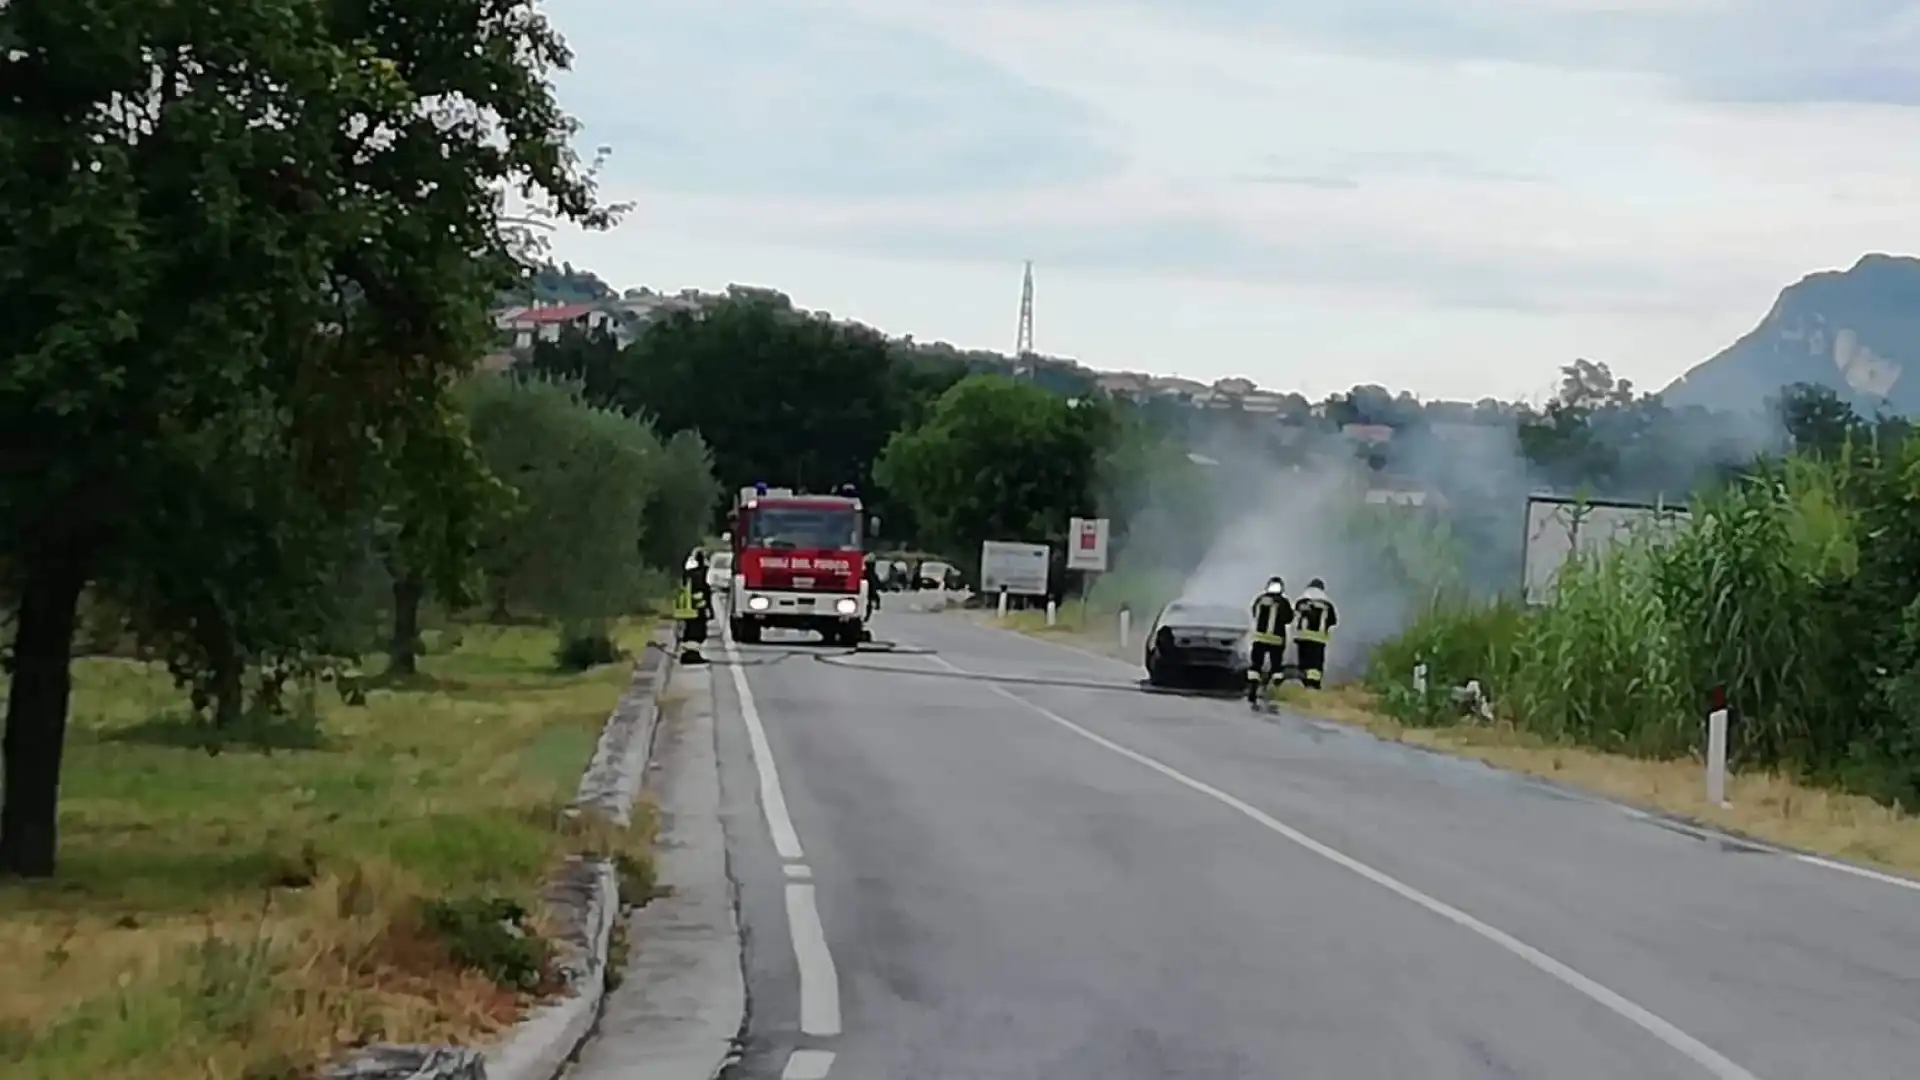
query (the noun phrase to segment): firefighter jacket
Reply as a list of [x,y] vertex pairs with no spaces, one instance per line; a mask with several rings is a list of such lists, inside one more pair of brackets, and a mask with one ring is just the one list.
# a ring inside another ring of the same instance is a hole
[[1305,590],[1294,606],[1294,630],[1296,641],[1326,644],[1338,622],[1337,608],[1322,589],[1310,588]]
[[1284,646],[1288,627],[1293,619],[1293,607],[1284,595],[1262,593],[1255,598],[1251,606],[1253,618],[1252,640],[1258,644]]
[[711,588],[706,581],[704,569],[684,571],[675,599],[674,618],[680,622],[711,617]]

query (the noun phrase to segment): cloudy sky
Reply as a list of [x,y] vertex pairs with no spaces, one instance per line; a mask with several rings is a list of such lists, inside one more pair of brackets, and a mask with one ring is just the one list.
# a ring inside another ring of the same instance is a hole
[[1441,397],[1541,396],[1576,355],[1603,361],[1644,386],[1659,386],[1752,327],[1781,287],[1814,270],[1851,265],[1864,251],[1920,251],[1920,3],[1884,0],[548,0],[547,9],[578,54],[561,95],[583,124],[582,146],[611,145],[604,191],[637,207],[613,233],[559,236],[557,253],[623,287],[777,286],[801,303],[927,340],[1012,350],[1023,259],[1036,262],[1038,350],[1102,367],[1213,378],[1232,375],[1319,395],[1367,381]]

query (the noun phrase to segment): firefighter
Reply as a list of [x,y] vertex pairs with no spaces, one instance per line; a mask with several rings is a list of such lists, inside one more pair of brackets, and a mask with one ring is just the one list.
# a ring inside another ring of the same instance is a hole
[[1312,580],[1294,605],[1294,635],[1297,660],[1304,686],[1319,690],[1323,684],[1326,653],[1331,634],[1338,623],[1337,609],[1326,593],[1323,580],[1317,578]]
[[678,624],[681,649],[680,658],[683,663],[699,664],[705,662],[700,647],[707,639],[709,621],[713,615],[711,587],[707,579],[707,559],[704,550],[696,549],[687,557],[676,598],[674,617]]
[[1286,596],[1284,581],[1276,575],[1269,579],[1261,593],[1252,601],[1251,608],[1253,623],[1252,638],[1247,675],[1247,697],[1249,705],[1256,709],[1261,708],[1267,691],[1273,679],[1280,674],[1284,659],[1287,630],[1293,620],[1293,607]]

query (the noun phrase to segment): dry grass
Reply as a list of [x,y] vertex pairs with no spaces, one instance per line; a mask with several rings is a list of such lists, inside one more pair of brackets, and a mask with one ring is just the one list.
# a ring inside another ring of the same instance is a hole
[[[1487,762],[1497,767],[1547,778],[1646,809],[1661,811],[1741,832],[1764,840],[1902,872],[1920,873],[1920,818],[1905,815],[1863,797],[1811,787],[1775,774],[1734,775],[1728,782],[1729,810],[1706,801],[1702,768],[1697,761],[1640,759],[1552,743],[1505,723],[1432,728],[1406,726],[1381,713],[1370,693],[1355,685],[1315,692],[1290,684],[1280,691],[1282,700],[1303,713],[1363,728],[1379,737]],[[1042,612],[1010,612],[1005,621],[995,619],[992,612],[967,613],[986,624],[1066,642],[1089,651],[1130,661],[1134,652],[1123,653],[1103,625],[1094,637],[1065,624],[1048,629]]]
[[[1010,610],[1002,620],[993,609],[964,610],[961,614],[980,624],[1057,640],[1106,655],[1118,655],[1117,622],[1112,614],[1096,610],[1090,613],[1077,602],[1058,611],[1055,625],[1047,626],[1044,610]],[[1137,642],[1143,632],[1143,625],[1137,619],[1131,631]],[[1128,652],[1125,658],[1132,658],[1132,652]]]
[[1280,691],[1282,701],[1304,713],[1364,728],[1379,737],[1480,760],[1504,769],[1543,777],[1643,808],[1675,814],[1784,845],[1905,872],[1920,873],[1920,818],[1904,815],[1864,797],[1810,787],[1775,774],[1733,775],[1727,784],[1731,808],[1720,808],[1706,800],[1702,765],[1693,760],[1646,760],[1549,742],[1506,723],[1430,728],[1405,726],[1380,712],[1369,692],[1353,685],[1316,692],[1290,685]]
[[[459,645],[427,660],[422,678],[371,693],[363,709],[322,698],[323,749],[210,754],[149,736],[178,725],[183,703],[159,671],[121,660],[80,661],[63,787],[61,876],[53,882],[0,890],[0,1071],[20,1080],[271,1080],[299,1076],[344,1046],[370,1041],[465,1040],[497,1030],[515,1018],[526,1002],[476,973],[459,970],[417,918],[421,898],[509,897],[534,908],[540,882],[561,856],[577,849],[617,854],[625,876],[647,874],[644,825],[623,837],[561,821],[605,718],[629,679],[625,663],[570,677],[552,673],[553,634],[538,628],[467,628]],[[629,650],[644,643],[644,626],[622,632]]]

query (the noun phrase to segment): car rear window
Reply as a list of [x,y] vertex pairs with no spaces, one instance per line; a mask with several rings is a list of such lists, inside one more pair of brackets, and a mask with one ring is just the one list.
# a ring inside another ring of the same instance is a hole
[[1239,609],[1225,605],[1176,603],[1166,609],[1162,622],[1169,625],[1234,628],[1246,624],[1249,617]]

